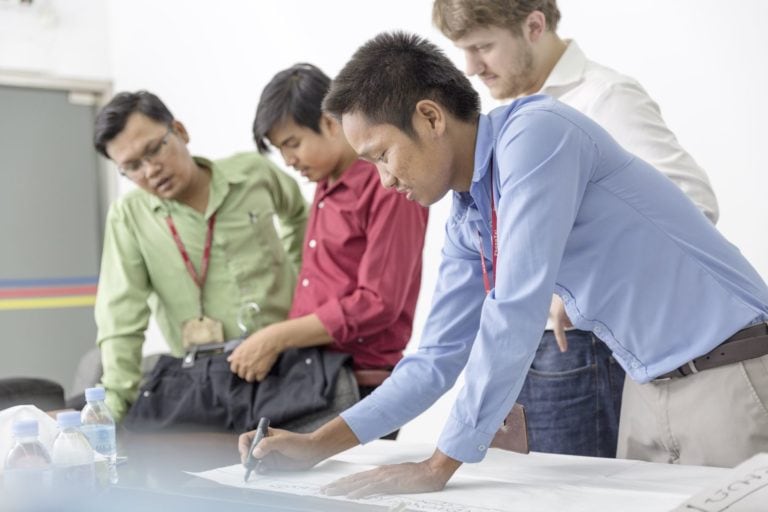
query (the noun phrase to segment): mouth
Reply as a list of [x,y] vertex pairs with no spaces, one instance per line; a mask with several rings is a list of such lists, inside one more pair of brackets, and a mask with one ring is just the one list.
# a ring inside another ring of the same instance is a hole
[[497,77],[496,75],[492,75],[488,74],[489,75],[481,75],[480,77],[482,82],[488,86],[492,84],[496,81]]
[[172,181],[170,177],[164,177],[157,181],[153,187],[157,192],[167,192],[172,186]]

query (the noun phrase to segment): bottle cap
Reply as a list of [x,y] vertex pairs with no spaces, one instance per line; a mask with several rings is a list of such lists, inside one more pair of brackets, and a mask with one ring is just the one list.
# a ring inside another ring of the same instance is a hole
[[80,411],[65,411],[57,414],[57,421],[58,425],[61,429],[73,427],[79,427],[81,424]]
[[91,388],[86,388],[85,393],[86,401],[90,402],[95,401],[103,401],[106,395],[104,387],[93,387]]
[[36,419],[26,419],[22,420],[18,420],[14,422],[11,429],[13,436],[18,437],[37,437],[39,433],[38,422]]

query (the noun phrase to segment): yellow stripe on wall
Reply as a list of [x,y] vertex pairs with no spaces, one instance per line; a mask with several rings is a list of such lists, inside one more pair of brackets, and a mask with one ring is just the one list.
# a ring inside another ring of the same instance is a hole
[[0,299],[0,310],[42,309],[93,306],[95,303],[95,295],[83,295],[81,296],[73,296],[51,297],[39,298],[17,299]]

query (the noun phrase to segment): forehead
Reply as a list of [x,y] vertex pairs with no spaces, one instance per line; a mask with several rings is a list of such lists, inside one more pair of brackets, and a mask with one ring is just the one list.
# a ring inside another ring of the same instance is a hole
[[461,49],[468,49],[477,45],[514,40],[518,37],[509,29],[497,26],[485,26],[481,27],[477,27],[468,31],[465,35],[453,41],[455,46]]
[[111,141],[106,144],[106,149],[111,158],[117,162],[122,162],[127,161],[132,158],[138,158],[143,152],[147,144],[156,138],[163,135],[166,130],[165,124],[154,120],[139,112],[134,112],[128,118],[122,131],[115,136]]
[[280,145],[288,139],[292,137],[305,134],[308,132],[317,133],[307,127],[297,124],[294,119],[289,116],[279,121],[266,133],[267,138],[273,145]]
[[390,145],[408,138],[405,133],[396,127],[390,124],[378,123],[371,122],[366,116],[358,112],[344,113],[341,119],[342,129],[346,138],[352,147],[362,156],[370,156],[370,152],[377,149],[385,145]]

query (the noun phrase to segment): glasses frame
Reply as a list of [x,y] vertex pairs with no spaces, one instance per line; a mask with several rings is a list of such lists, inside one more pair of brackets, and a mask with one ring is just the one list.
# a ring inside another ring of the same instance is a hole
[[147,147],[142,156],[135,160],[128,162],[132,165],[136,163],[139,165],[134,169],[128,169],[121,165],[116,166],[121,175],[131,179],[135,178],[144,170],[146,165],[153,163],[154,160],[161,156],[162,151],[168,144],[168,140],[173,131],[173,127],[169,125],[165,133],[155,146],[151,145]]

